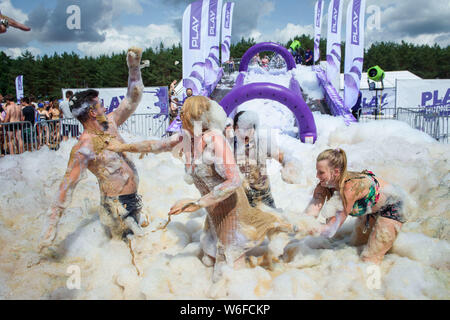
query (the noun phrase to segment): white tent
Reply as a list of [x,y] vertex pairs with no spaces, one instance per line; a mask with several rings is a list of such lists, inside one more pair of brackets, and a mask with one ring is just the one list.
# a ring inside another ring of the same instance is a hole
[[[394,109],[396,106],[396,81],[399,80],[411,79],[416,80],[420,80],[421,78],[409,71],[385,71],[385,76],[383,81],[384,89],[381,93],[381,95],[378,91],[379,98],[378,103],[375,97],[375,91],[369,90],[367,79],[367,72],[362,73],[362,78],[360,84],[360,90],[362,94],[362,108],[373,108],[377,105],[380,105],[384,108],[390,108]],[[344,74],[340,74],[340,93],[342,97],[344,94]],[[381,85],[377,84],[378,89]]]
[[[396,80],[413,79],[423,79],[409,71],[385,71],[385,77],[383,81],[384,87],[387,88],[395,88],[396,86]],[[361,79],[360,88],[362,90],[368,89],[367,74],[367,72],[364,72]],[[344,75],[342,72],[340,75],[340,88],[343,89],[344,87]]]

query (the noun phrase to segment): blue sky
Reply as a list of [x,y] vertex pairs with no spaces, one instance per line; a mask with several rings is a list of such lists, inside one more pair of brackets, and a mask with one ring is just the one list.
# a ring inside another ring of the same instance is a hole
[[[156,47],[161,42],[168,46],[181,42],[181,18],[184,10],[191,1],[186,0],[18,0],[0,0],[0,10],[19,21],[26,22],[32,27],[32,31],[27,33],[11,29],[5,34],[0,34],[0,48],[10,56],[19,56],[25,49],[40,55],[74,51],[81,55],[96,55],[126,50],[129,46]],[[375,5],[379,8],[381,25],[373,30],[366,30],[366,47],[377,41],[399,41],[404,40],[414,43],[446,46],[450,44],[450,2],[438,0],[366,0],[366,8]],[[312,35],[313,31],[314,0],[236,0],[233,25],[233,41],[237,41],[242,37],[253,37],[257,41],[276,41],[285,42],[294,36],[304,33]],[[68,15],[64,10],[71,4],[79,5],[81,9],[82,25],[82,32],[69,31],[65,25]],[[326,11],[325,9],[322,34],[326,34]],[[345,34],[345,20],[342,28],[343,38]],[[347,5],[350,0],[344,0],[344,11]],[[331,0],[325,0],[326,9]],[[370,13],[366,11],[366,21]]]

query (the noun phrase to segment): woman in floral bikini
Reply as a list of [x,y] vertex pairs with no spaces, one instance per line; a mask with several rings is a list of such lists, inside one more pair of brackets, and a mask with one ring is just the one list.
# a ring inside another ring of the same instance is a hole
[[339,192],[343,205],[343,211],[337,211],[335,217],[330,218],[324,226],[317,231],[328,237],[332,237],[344,222],[348,215],[358,218],[351,242],[355,245],[367,244],[361,255],[362,259],[367,262],[380,263],[387,252],[392,246],[405,220],[403,213],[403,192],[398,186],[392,185],[376,176],[371,171],[347,172],[347,158],[345,152],[341,149],[327,149],[318,156],[316,165],[317,177],[320,181],[315,189],[313,198],[306,210],[307,215],[317,216],[325,203],[331,197],[335,191]]

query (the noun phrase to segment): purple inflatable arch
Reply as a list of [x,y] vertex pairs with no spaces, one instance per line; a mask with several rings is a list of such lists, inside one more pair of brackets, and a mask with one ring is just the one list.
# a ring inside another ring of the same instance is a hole
[[220,104],[224,109],[228,117],[240,104],[241,104],[250,100],[257,99],[268,99],[277,101],[283,104],[293,112],[297,120],[300,133],[300,140],[303,142],[309,142],[314,143],[317,138],[317,131],[313,116],[311,111],[301,96],[296,94],[287,88],[273,83],[259,82],[261,83],[252,83],[235,88],[231,91],[221,100]]
[[263,42],[253,46],[247,50],[245,54],[243,55],[240,63],[240,67],[239,72],[246,72],[248,69],[248,65],[253,57],[258,53],[264,51],[270,51],[275,52],[279,54],[283,57],[286,62],[288,71],[289,70],[296,68],[296,64],[294,59],[291,53],[287,49],[280,45],[276,43],[270,42]]

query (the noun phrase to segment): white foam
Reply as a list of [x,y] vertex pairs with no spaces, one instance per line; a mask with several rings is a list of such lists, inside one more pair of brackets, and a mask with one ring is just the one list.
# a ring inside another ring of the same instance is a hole
[[[276,161],[267,161],[273,196],[278,207],[284,210],[282,215],[292,223],[309,226],[313,223],[302,216],[317,183],[315,165],[316,156],[325,149],[339,147],[347,151],[349,170],[371,169],[377,175],[402,187],[409,194],[408,211],[409,221],[404,225],[394,246],[381,265],[381,289],[370,289],[367,285],[367,264],[361,262],[358,248],[348,245],[354,222],[350,218],[331,241],[322,237],[301,236],[290,238],[286,247],[282,238],[251,252],[259,257],[270,249],[277,255],[282,253],[272,272],[261,267],[233,270],[224,268],[225,283],[212,288],[212,268],[205,267],[199,258],[200,238],[205,216],[204,210],[174,216],[166,231],[150,232],[167,220],[167,213],[172,205],[181,198],[197,199],[200,195],[195,186],[184,183],[184,164],[169,153],[151,154],[139,161],[139,155],[129,155],[136,165],[140,177],[139,192],[143,197],[144,211],[150,218],[149,230],[133,244],[140,275],[136,274],[127,245],[121,241],[112,241],[107,238],[98,220],[99,191],[96,178],[89,172],[74,190],[73,199],[62,219],[57,239],[61,256],[56,260],[44,260],[39,264],[27,269],[28,262],[36,256],[36,247],[44,222],[44,216],[54,197],[65,171],[74,140],[63,143],[58,151],[52,151],[45,147],[38,151],[0,158],[0,200],[0,298],[17,299],[65,298],[70,299],[200,299],[211,298],[260,299],[449,299],[448,279],[449,269],[450,200],[448,193],[450,165],[450,146],[434,142],[430,137],[398,121],[380,121],[347,127],[341,119],[313,113],[319,134],[315,145],[303,144],[288,135],[280,135],[278,144],[288,156],[299,161],[295,178],[299,184],[287,184],[281,179],[280,166]],[[258,111],[261,126],[293,127],[293,117],[288,109],[277,103],[265,100],[254,100],[241,107]],[[81,290],[66,289],[67,267],[78,265],[81,271]],[[288,76],[262,75],[262,79],[275,79],[280,83],[288,84]],[[315,95],[313,81],[299,71],[296,77],[311,83],[310,97]],[[324,214],[328,215],[338,208],[340,201],[330,201]],[[126,141],[143,141],[142,137],[123,134]]]

